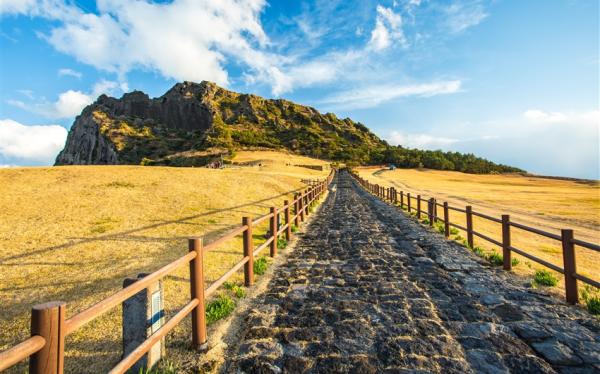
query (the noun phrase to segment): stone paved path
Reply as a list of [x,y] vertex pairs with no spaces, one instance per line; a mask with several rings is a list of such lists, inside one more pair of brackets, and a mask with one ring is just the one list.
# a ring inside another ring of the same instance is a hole
[[586,312],[529,289],[507,273],[487,265],[463,248],[422,227],[393,207],[368,195],[345,173],[334,180],[331,193],[285,265],[277,269],[267,291],[255,301],[255,308],[244,321],[247,329],[225,366],[225,372],[274,373],[278,372],[433,373],[600,373],[600,323]]

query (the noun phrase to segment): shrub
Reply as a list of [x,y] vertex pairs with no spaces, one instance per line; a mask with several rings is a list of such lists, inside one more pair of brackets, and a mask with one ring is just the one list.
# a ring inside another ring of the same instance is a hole
[[230,290],[237,298],[241,298],[245,297],[245,292],[244,288],[239,285],[232,282],[225,282],[223,285],[225,289]]
[[153,161],[154,160],[148,159],[150,158],[143,157],[141,161],[140,160],[140,165],[143,166],[148,166],[152,165]]
[[210,301],[206,306],[206,319],[208,325],[228,316],[234,310],[235,306],[235,302],[229,297],[224,295],[220,295],[219,297],[214,300]]
[[485,253],[481,248],[476,246],[476,247],[473,248],[473,252],[477,255],[483,257],[484,257]]
[[555,286],[558,282],[558,280],[550,271],[546,270],[537,270],[534,275],[534,279],[533,281],[536,285],[551,286],[549,287]]
[[589,285],[585,285],[581,291],[581,297],[586,305],[587,310],[594,315],[600,315],[600,289],[595,288]]
[[283,239],[284,238],[279,238],[277,242],[277,248],[281,249],[285,249],[287,246],[287,240]]
[[261,275],[263,275],[266,271],[268,266],[267,257],[263,256],[254,261],[254,274]]
[[487,256],[488,262],[489,260],[491,264],[495,266],[499,266],[503,264],[503,256],[495,252],[493,252]]

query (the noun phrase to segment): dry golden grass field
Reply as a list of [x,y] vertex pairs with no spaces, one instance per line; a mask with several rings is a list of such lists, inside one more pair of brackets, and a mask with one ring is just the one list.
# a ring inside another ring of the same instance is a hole
[[[261,166],[222,169],[125,166],[84,166],[0,169],[0,287],[0,351],[29,336],[29,308],[38,303],[55,300],[67,301],[67,318],[121,289],[123,279],[144,272],[150,272],[187,253],[187,237],[203,235],[207,243],[232,226],[241,224],[241,217],[246,215],[256,217],[268,213],[270,206],[282,206],[284,199],[291,199],[295,190],[304,188],[301,178],[325,178],[328,173],[289,165],[326,163],[285,153],[266,152],[240,152],[235,161],[261,160]],[[67,336],[66,373],[104,373],[120,359],[121,349],[120,307]],[[205,262],[205,273],[210,283],[242,258],[241,238],[237,238],[208,253]],[[168,315],[189,300],[188,267],[165,279],[165,306]],[[189,318],[173,332],[175,344],[189,344]],[[256,243],[261,243],[269,220],[254,231]],[[25,365],[20,365],[9,372],[23,372]],[[239,281],[244,277],[241,271],[235,280]]]
[[[571,181],[516,175],[478,175],[449,171],[405,169],[388,170],[377,167],[363,167],[355,169],[359,175],[371,182],[409,192],[414,196],[420,194],[425,197],[436,197],[439,202],[447,201],[449,205],[464,209],[466,205],[471,205],[475,211],[499,218],[503,214],[509,214],[512,221],[560,235],[560,229],[572,228],[576,238],[597,244],[600,244],[600,186],[599,182]],[[512,245],[536,256],[562,267],[562,252],[560,242],[511,227]],[[597,280],[600,267],[600,253],[576,246],[577,264],[578,272]],[[474,230],[501,241],[501,224],[473,216]],[[514,253],[520,264],[513,268],[516,274],[529,278],[536,270],[545,267]],[[450,211],[450,221],[465,227],[466,221],[464,213]],[[475,237],[475,245],[487,251],[502,251],[492,244]],[[564,287],[561,274],[554,273],[560,281],[556,291],[560,292]],[[459,231],[460,242],[467,234]],[[438,214],[443,216],[443,209],[438,208]],[[422,206],[426,212],[426,202]]]

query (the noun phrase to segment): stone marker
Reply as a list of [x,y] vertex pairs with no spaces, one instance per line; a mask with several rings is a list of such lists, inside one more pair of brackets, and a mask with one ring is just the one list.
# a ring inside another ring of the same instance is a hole
[[[134,350],[144,341],[161,327],[164,323],[163,290],[162,281],[158,281],[123,302],[122,314],[123,332],[123,358]],[[129,372],[134,373],[139,373],[141,368],[152,368],[165,354],[165,342],[163,338],[151,348],[149,352],[145,355],[131,368]],[[139,274],[137,278],[126,278],[123,283],[123,287],[127,287],[148,274]]]

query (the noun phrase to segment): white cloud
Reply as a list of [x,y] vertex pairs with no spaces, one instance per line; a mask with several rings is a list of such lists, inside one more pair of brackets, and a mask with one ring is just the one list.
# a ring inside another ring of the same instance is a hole
[[580,113],[547,112],[537,109],[529,109],[522,114],[529,122],[541,124],[562,123],[583,124],[600,125],[600,112],[598,110]]
[[391,8],[387,8],[379,5],[377,7],[377,14],[375,27],[371,33],[371,38],[369,42],[368,47],[376,51],[380,51],[386,49],[391,46],[393,42],[397,42],[406,47],[408,44],[402,29],[402,17],[399,13],[395,13]]
[[[60,119],[71,118],[79,115],[84,108],[93,102],[96,98],[102,94],[111,94],[118,89],[124,90],[128,88],[126,83],[118,83],[113,81],[101,80],[95,84],[91,92],[87,93],[77,90],[68,90],[59,94],[57,100],[53,102],[49,102],[42,98],[38,103],[26,103],[20,100],[8,100],[7,103],[14,106],[30,112],[36,113],[50,119]],[[30,98],[34,99],[36,98],[30,95]]]
[[391,145],[401,145],[405,147],[413,148],[434,150],[446,147],[459,141],[458,139],[452,138],[432,136],[432,135],[420,133],[413,133],[411,134],[398,131],[392,131],[387,139]]
[[375,85],[339,92],[322,100],[321,103],[332,106],[336,108],[350,108],[354,109],[374,107],[384,102],[392,100],[401,97],[411,96],[428,97],[459,92],[461,87],[461,82],[457,80],[451,81],[443,81],[424,84],[404,85]]
[[210,80],[222,85],[227,85],[229,78],[224,66],[229,56],[248,65],[251,69],[265,73],[269,72],[278,61],[268,54],[258,50],[267,45],[269,41],[261,26],[259,16],[266,4],[265,0],[225,0],[221,1],[203,0],[176,0],[168,4],[130,0],[97,0],[98,14],[86,13],[74,5],[58,0],[44,0],[39,2],[29,1],[24,5],[15,0],[1,8],[0,13],[19,13],[59,20],[60,24],[43,37],[58,50],[99,69],[123,75],[135,68],[144,68],[160,72],[163,76],[179,80]]
[[480,0],[470,0],[472,1],[460,2],[455,2],[444,9],[446,21],[446,25],[451,32],[456,34],[461,32],[482,22],[488,15],[485,11],[485,9]]
[[59,69],[58,74],[60,76],[71,76],[76,78],[79,79],[82,77],[82,73],[79,72],[68,68],[61,68],[63,69]]
[[16,160],[22,163],[40,163],[51,164],[59,151],[63,148],[67,135],[67,130],[59,125],[49,125],[27,126],[10,119],[0,120],[0,156],[5,159]]

